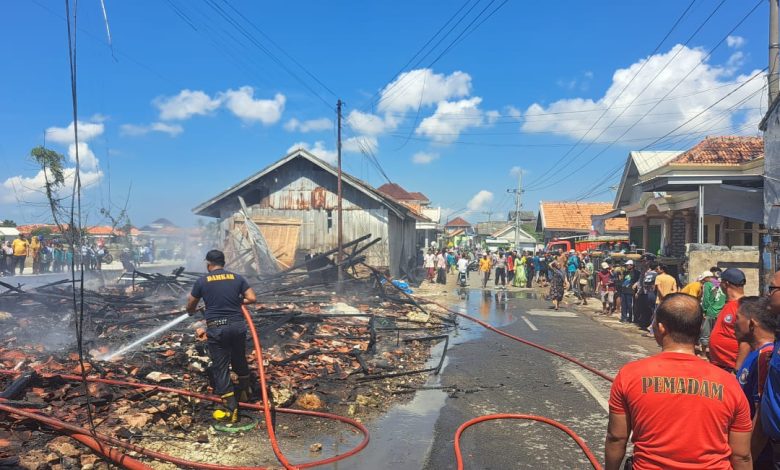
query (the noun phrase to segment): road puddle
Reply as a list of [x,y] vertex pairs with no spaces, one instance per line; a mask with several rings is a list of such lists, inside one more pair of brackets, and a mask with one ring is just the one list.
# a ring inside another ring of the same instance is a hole
[[[367,447],[356,456],[338,463],[316,468],[345,470],[377,468],[420,468],[426,460],[433,444],[435,425],[447,398],[447,392],[441,389],[439,376],[432,375],[410,401],[392,406],[384,415],[365,423],[371,434],[371,440]],[[460,300],[450,307],[476,317],[498,328],[512,323],[518,319],[512,312],[511,299],[530,298],[515,295],[523,293],[500,290],[466,289],[458,289]],[[459,318],[459,327],[450,333],[450,347],[478,338],[485,330],[480,326]],[[338,452],[358,444],[353,434],[342,432],[321,440],[325,448],[330,448]],[[445,343],[441,341],[431,349],[431,357],[425,367],[435,367],[440,359]],[[444,361],[442,371],[450,362],[448,356]]]

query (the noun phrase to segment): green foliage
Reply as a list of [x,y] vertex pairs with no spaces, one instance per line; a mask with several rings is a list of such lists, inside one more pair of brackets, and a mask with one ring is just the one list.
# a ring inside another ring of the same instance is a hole
[[64,172],[64,156],[56,151],[48,149],[39,145],[31,150],[31,155],[34,159],[46,173],[47,179],[47,193],[55,191],[64,185],[65,181]]
[[0,221],[0,227],[16,227],[17,225],[13,220],[7,219],[2,219],[4,220]]

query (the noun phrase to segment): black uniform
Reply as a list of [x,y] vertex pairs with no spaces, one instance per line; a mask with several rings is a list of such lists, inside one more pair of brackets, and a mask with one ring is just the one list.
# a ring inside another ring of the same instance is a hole
[[222,269],[210,272],[196,281],[191,292],[192,297],[204,299],[209,352],[212,360],[212,374],[214,381],[215,393],[221,396],[233,391],[228,366],[232,365],[233,370],[241,379],[249,377],[249,370],[246,358],[246,333],[247,327],[242,313],[243,295],[250,287],[246,279],[239,275]]

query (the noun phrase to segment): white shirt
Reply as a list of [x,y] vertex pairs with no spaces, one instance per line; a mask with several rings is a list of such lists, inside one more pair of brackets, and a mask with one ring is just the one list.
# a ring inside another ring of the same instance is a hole
[[424,260],[424,267],[427,268],[431,268],[435,267],[435,258],[433,254],[426,254]]
[[469,260],[465,258],[460,258],[457,263],[457,267],[458,271],[462,273],[466,273],[468,268],[469,262]]

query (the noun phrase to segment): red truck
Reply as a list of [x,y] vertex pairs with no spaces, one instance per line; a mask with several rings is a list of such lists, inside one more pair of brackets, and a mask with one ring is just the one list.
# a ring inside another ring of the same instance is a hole
[[557,238],[549,241],[545,248],[546,252],[556,252],[560,250],[567,252],[573,249],[579,252],[587,252],[596,250],[601,251],[620,251],[624,249],[629,252],[630,246],[628,237],[602,236],[584,236],[582,237],[575,237]]

